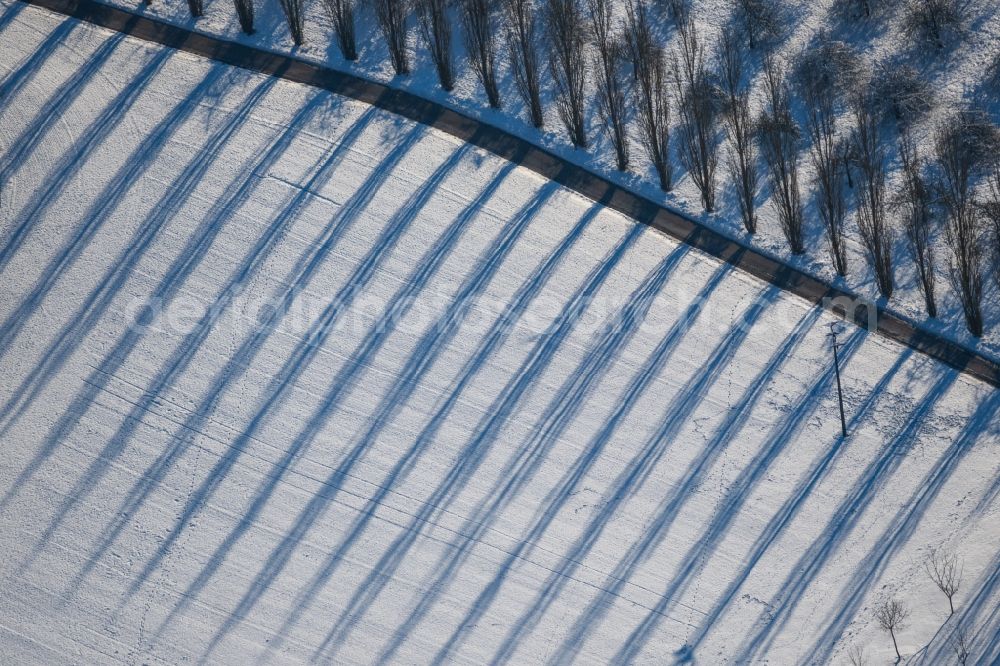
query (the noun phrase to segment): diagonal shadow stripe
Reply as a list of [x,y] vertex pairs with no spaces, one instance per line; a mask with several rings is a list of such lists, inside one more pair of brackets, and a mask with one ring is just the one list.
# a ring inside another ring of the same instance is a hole
[[[67,18],[46,36],[44,40],[26,60],[18,65],[0,84],[0,103],[5,108],[11,100],[37,72],[43,69],[57,47],[65,43],[72,32],[79,23],[71,18]],[[23,4],[18,3],[9,7],[4,14],[4,21],[15,19]]]
[[[277,649],[314,597],[334,574],[339,564],[373,517],[377,508],[393,489],[404,481],[434,437],[437,430],[466,386],[510,331],[503,323],[517,318],[537,294],[563,255],[582,232],[588,220],[584,219],[543,263],[541,268],[519,288],[507,309],[460,373],[461,379],[450,389],[444,402],[423,432],[401,457],[352,525],[347,535],[325,561],[317,573],[297,596],[291,612],[269,646],[269,653]],[[392,391],[404,386],[415,387],[459,330],[458,326],[467,307],[480,296],[531,221],[557,188],[550,184],[545,186],[508,222],[475,263],[477,268],[465,282],[442,316],[421,338]],[[265,590],[265,583],[273,579],[284,566],[299,541],[320,517],[339,491],[349,469],[355,464],[355,458],[349,455],[330,475],[320,492],[315,495],[296,521],[295,526],[270,555],[261,574],[237,607],[236,616],[245,615]],[[359,452],[368,440],[361,437],[351,450]]]
[[[344,287],[336,294],[287,360],[272,378],[264,392],[265,396],[246,429],[230,444],[198,488],[192,493],[176,522],[177,527],[170,532],[128,589],[127,596],[133,595],[150,576],[197,513],[208,501],[246,447],[256,436],[271,415],[284,403],[299,377],[322,347],[333,330],[340,315],[350,309],[354,299],[368,283],[390,252],[449,173],[453,171],[472,147],[468,144],[464,144],[451,154],[401,207],[378,236],[378,240],[362,260]],[[270,325],[263,328],[260,336],[266,336],[263,331],[279,324],[276,315]],[[290,304],[290,299],[278,307],[278,312],[284,312]],[[346,384],[334,382],[334,390],[339,390]],[[356,372],[363,366],[347,364]],[[244,367],[249,366],[253,358],[249,356]],[[201,428],[187,427],[192,432]],[[298,284],[305,286],[305,280],[300,280]],[[327,241],[326,246],[332,246],[333,242]]]
[[[902,505],[885,531],[877,538],[862,560],[866,565],[855,570],[829,616],[828,627],[813,644],[809,653],[823,660],[829,660],[835,646],[849,623],[857,613],[870,587],[879,577],[899,550],[909,541],[922,517],[966,455],[975,445],[1000,413],[1000,391],[994,391],[988,399],[981,401],[963,429],[949,447],[945,450],[918,485],[908,501]],[[955,375],[951,370],[947,375]]]
[[[80,134],[81,138],[65,151],[58,163],[53,176],[46,178],[46,185],[25,219],[33,220],[41,217],[50,204],[56,200],[72,177],[81,171],[93,150],[104,142],[118,126],[134,103],[159,71],[170,55],[170,51],[159,51],[125,86],[104,108],[100,114]],[[109,217],[92,210],[52,258],[42,271],[40,277],[32,289],[0,325],[0,358],[4,355],[31,315],[67,268],[75,261]],[[98,196],[98,201],[114,197],[113,184]],[[110,209],[103,206],[103,212]]]
[[[840,436],[816,465],[797,485],[789,497],[758,537],[744,560],[745,564],[741,572],[732,578],[727,585],[726,589],[704,618],[693,636],[683,648],[677,652],[678,662],[688,662],[692,660],[697,649],[739,591],[769,547],[794,517],[813,489],[825,476],[826,472],[842,451],[845,438]],[[907,348],[873,388],[848,422],[848,432],[853,432],[868,416],[893,379],[912,356],[912,349]],[[813,310],[817,315],[820,310]]]
[[[823,396],[829,393],[834,376],[833,366],[819,374],[815,383],[802,396],[785,420],[777,424],[768,439],[752,460],[742,471],[730,488],[703,535],[685,555],[677,571],[653,608],[627,638],[613,659],[614,663],[627,663],[635,660],[661,618],[666,617],[696,574],[699,562],[712,553],[726,534],[753,490],[771,465],[784,450],[819,405]],[[846,367],[866,337],[865,329],[858,328],[844,344],[840,357],[842,367]],[[631,549],[620,564],[623,573],[612,578],[626,579],[642,563],[634,558],[636,554]],[[579,619],[582,624],[593,613],[602,615],[606,610],[598,598]]]
[[[52,121],[63,116],[67,110],[78,97],[91,79],[107,62],[125,38],[125,33],[116,33],[104,41],[97,49],[70,78],[68,82],[59,88],[37,113],[33,114],[31,123],[11,142],[12,149],[0,164],[0,183],[6,182],[19,167],[27,156],[33,153],[52,128],[59,124]],[[22,216],[5,239],[0,250],[0,274],[4,270],[10,260],[21,246],[41,215],[34,209],[31,213]],[[50,191],[49,198],[36,201],[35,209],[45,209],[53,197]],[[157,56],[153,61],[160,61],[163,56]],[[220,70],[220,66],[216,65],[213,69]],[[133,22],[137,21],[139,17],[134,17]]]
[[[809,586],[861,518],[864,509],[897,469],[908,446],[919,436],[923,423],[957,378],[957,373],[949,369],[940,376],[913,410],[906,426],[883,448],[880,456],[868,466],[848,492],[820,534],[800,558],[780,588],[780,594],[772,599],[768,618],[759,618],[757,631],[743,643],[738,653],[749,659],[767,649],[784,626]],[[839,439],[800,484],[768,525],[756,545],[759,550],[766,549],[792,519],[800,506],[826,473],[841,450],[843,438]],[[898,371],[901,363],[909,354],[904,353],[893,367],[891,375]]]
[[[751,330],[780,292],[772,286],[758,294],[753,303],[734,324],[700,368],[679,391],[664,416],[659,427],[616,479],[601,509],[586,527],[545,582],[536,600],[511,628],[490,663],[496,664],[508,661],[523,636],[532,629],[569,581],[613,519],[622,503],[644,484],[676,438],[681,428],[699,405],[707,390],[714,385],[724,369],[735,355]],[[562,503],[575,491],[582,476],[573,474],[571,482],[559,490],[560,505],[546,510],[548,523],[554,519]],[[666,531],[664,526],[655,524],[646,528],[643,538],[651,545],[643,551],[648,552],[659,544]],[[687,497],[687,493],[677,492],[673,496],[677,498]],[[698,300],[708,299],[710,292],[699,295]],[[668,508],[660,515],[673,515],[674,511]]]
[[[320,242],[309,246],[297,260],[281,298],[282,307],[276,309],[227,361],[217,374],[197,410],[191,413],[170,445],[163,451],[129,490],[115,513],[115,518],[104,532],[101,541],[76,578],[73,589],[82,581],[144,502],[146,497],[185,452],[189,440],[207,420],[219,396],[236,377],[236,373],[245,371],[254,355],[262,346],[279,316],[319,266],[343,230],[368,203],[394,166],[412,146],[420,132],[413,131],[381,163],[386,169],[368,180],[344,205],[325,230]],[[376,112],[370,108],[352,126],[346,137],[315,165],[306,184],[286,203],[261,237],[239,271],[233,275],[221,298],[184,340],[160,373],[155,392],[146,390],[146,396],[122,424],[129,435],[138,426],[142,415],[152,407],[159,392],[169,387],[190,365],[198,348],[211,331],[219,314],[243,285],[259,270],[302,204],[307,200],[309,193],[327,181]],[[288,146],[284,143],[269,154],[268,161],[276,161]],[[236,206],[249,192],[250,180],[246,191],[231,203]],[[127,437],[115,436],[123,447]]]
[[[243,511],[237,524],[226,536],[155,633],[158,637],[177,615],[181,613],[208,582],[222,564],[228,552],[253,525],[295,461],[302,457],[343,396],[347,395],[371,360],[383,347],[395,329],[393,323],[408,311],[417,295],[422,292],[449,255],[470,221],[492,196],[512,166],[497,175],[479,196],[456,217],[415,265],[414,269],[403,281],[403,285],[390,299],[382,319],[389,323],[376,322],[374,329],[350,355],[345,363],[330,382],[330,388],[308,419],[307,423],[260,483],[247,510]],[[435,183],[443,182],[444,172],[463,158],[467,151],[466,144],[448,160],[438,176],[434,176],[423,186],[429,195]],[[422,196],[403,205],[398,215],[416,217],[423,207]],[[238,610],[225,621],[234,626],[246,615]],[[361,455],[360,449],[347,457],[355,459]],[[267,580],[264,589],[271,584]]]
[[[600,337],[550,402],[528,442],[520,448],[519,459],[510,468],[520,467],[510,474],[508,482],[492,489],[483,496],[491,501],[481,503],[459,531],[460,540],[449,544],[456,551],[451,556],[442,558],[434,568],[438,573],[416,607],[396,630],[379,657],[379,661],[389,661],[432,607],[454,574],[470,555],[473,546],[492,524],[498,514],[493,512],[495,507],[505,506],[509,500],[531,477],[542,458],[542,447],[556,440],[584,405],[589,394],[613,363],[618,352],[634,337],[658,294],[690,248],[682,243],[658,265],[630,297],[621,311],[607,326]],[[529,453],[534,464],[529,465],[520,460]]]
[[[0,432],[0,437],[6,435],[49,380],[65,364],[69,353],[83,339],[83,332],[91,330],[123,285],[129,271],[117,271],[111,281],[98,286],[75,314],[80,319],[74,319],[48,350],[49,355],[34,367],[5,406],[6,422]],[[116,173],[111,182],[87,213],[88,220],[107,215],[124,195],[136,176],[152,164],[167,139],[188,116],[195,105],[218,81],[224,70],[222,65],[214,67],[206,77],[160,121],[146,140]],[[43,463],[47,460],[78,419],[80,405],[75,400],[68,410],[62,415],[28,465],[18,476],[0,501],[0,509],[6,506]],[[140,233],[141,243],[152,239]]]
[[[331,648],[331,660],[356,623],[374,602],[419,536],[422,526],[444,511],[458,492],[481,465],[504,425],[513,413],[527,390],[544,371],[564,339],[572,331],[591,298],[643,231],[641,225],[633,225],[612,251],[588,276],[547,333],[541,337],[486,412],[454,465],[409,525],[386,552],[359,587],[315,654],[319,655]],[[583,217],[592,218],[604,207],[595,203]]]
[[[468,614],[458,625],[436,656],[440,659],[446,659],[459,648],[467,636],[466,627],[475,627],[486,613],[518,561],[529,560],[535,546],[556,518],[560,510],[601,456],[621,424],[662,371],[702,312],[704,304],[733,268],[730,264],[721,263],[682,315],[675,321],[639,371],[633,377],[616,403],[615,408],[599,430],[582,448],[583,453],[549,491],[542,501],[531,526],[519,540],[517,545],[508,555],[495,576],[474,601]],[[529,458],[523,461],[532,475],[541,461]],[[646,461],[650,458],[655,447],[648,447]],[[636,473],[618,478],[635,480]],[[480,519],[486,521],[485,511]],[[639,472],[636,465],[631,471]]]
[[[92,329],[114,296],[131,275],[135,266],[166,220],[173,218],[259,102],[271,89],[276,79],[264,79],[247,97],[225,123],[210,136],[203,149],[198,152],[169,190],[153,208],[153,212],[142,230],[117,259],[111,262],[112,267],[99,282],[99,286],[87,300],[78,316],[73,317],[74,325],[72,332],[62,335],[59,341],[68,340],[64,346],[57,344],[46,353],[47,358],[66,357]],[[42,551],[71,509],[98,485],[114,459],[121,453],[123,440],[117,431],[66,495],[23,567],[30,566],[32,560]],[[215,222],[200,225],[196,234],[190,237],[153,292],[152,300],[167,302],[174,297],[189,274],[202,260],[223,226],[224,217],[208,217]],[[143,337],[145,330],[140,327],[132,327],[123,335],[86,382],[87,386],[102,387],[125,361]],[[54,431],[55,438],[42,448],[52,448],[67,434],[65,429],[56,427]],[[82,414],[86,408],[83,403],[70,408],[70,413]],[[151,400],[150,392],[144,392],[144,399]]]

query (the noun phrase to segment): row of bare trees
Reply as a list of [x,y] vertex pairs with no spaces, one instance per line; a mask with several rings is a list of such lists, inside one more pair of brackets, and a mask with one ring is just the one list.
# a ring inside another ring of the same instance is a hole
[[[750,235],[758,230],[757,206],[762,184],[766,182],[779,224],[793,255],[806,252],[806,202],[813,200],[822,223],[833,268],[839,276],[849,275],[849,223],[852,219],[879,292],[887,299],[894,293],[894,249],[897,237],[903,240],[913,264],[928,316],[938,316],[937,275],[944,272],[956,293],[970,331],[979,337],[984,329],[983,303],[992,257],[1000,258],[1000,167],[996,167],[997,131],[981,113],[958,113],[934,132],[932,155],[922,155],[912,125],[929,107],[933,92],[913,68],[880,63],[868,66],[854,49],[821,33],[789,70],[769,49],[788,26],[782,0],[732,0],[733,22],[723,29],[714,52],[707,51],[686,0],[664,0],[666,27],[653,15],[648,0],[625,0],[623,13],[609,0],[369,0],[396,74],[411,73],[410,39],[412,16],[445,92],[454,88],[453,17],[459,19],[468,62],[493,109],[503,105],[496,67],[502,51],[509,59],[511,75],[533,127],[544,127],[543,75],[552,80],[554,110],[574,147],[589,146],[588,104],[593,102],[599,126],[613,149],[616,168],[623,171],[633,168],[633,144],[637,142],[665,192],[673,189],[672,147],[709,213],[716,210],[719,165],[728,177],[743,227]],[[907,27],[934,41],[962,24],[967,9],[963,0],[913,0],[906,5]],[[332,22],[338,46],[348,61],[359,57],[355,27],[358,0],[323,0]],[[280,0],[296,44],[303,39],[302,0]],[[883,12],[883,1],[844,0],[838,4],[851,15],[871,17]],[[747,63],[762,61],[760,112],[753,112]],[[235,0],[243,29],[252,30],[253,0]],[[801,182],[802,151],[814,173],[813,183]],[[659,32],[664,26],[675,34],[673,49],[665,48]],[[889,178],[893,152],[899,157],[898,179]],[[950,252],[943,263],[936,255],[940,237]],[[886,136],[893,120],[898,129],[896,141]],[[750,56],[748,49],[760,49],[760,58]],[[202,1],[190,0],[194,13]]]

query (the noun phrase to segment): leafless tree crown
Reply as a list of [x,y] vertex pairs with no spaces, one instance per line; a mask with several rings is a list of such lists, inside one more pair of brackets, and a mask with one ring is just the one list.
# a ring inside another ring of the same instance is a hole
[[880,136],[878,118],[870,90],[856,96],[852,105],[854,124],[852,139],[859,172],[861,177],[857,193],[857,219],[860,235],[881,293],[886,298],[891,297],[894,287],[892,257],[892,233],[887,216],[887,197],[886,192],[887,170],[887,159],[886,150]]
[[304,41],[304,16],[302,4],[302,0],[279,0],[285,15],[293,41],[297,45],[301,45]]
[[646,7],[643,0],[629,0],[626,5],[627,17],[627,35],[626,42],[633,68],[635,97],[642,144],[657,173],[661,189],[668,192],[672,187],[672,170],[669,158],[670,124],[670,104],[666,93],[667,77],[665,54],[654,36]]
[[943,552],[939,548],[931,551],[925,563],[925,572],[943,594],[948,598],[950,614],[954,615],[954,603],[953,598],[960,588],[963,574],[963,568],[956,554]]
[[783,0],[732,0],[736,18],[744,32],[751,50],[763,45],[767,45],[778,38],[785,31],[786,17],[786,10]]
[[242,31],[246,34],[254,34],[254,9],[253,0],[234,0],[234,3],[237,15]]
[[679,130],[680,140],[680,158],[699,191],[704,209],[709,212],[715,211],[716,172],[718,163],[718,101],[711,73],[706,63],[704,48],[700,43],[698,28],[693,22],[679,24],[679,58],[675,57],[675,79],[681,122]]
[[784,70],[773,57],[769,56],[765,58],[765,107],[758,121],[758,130],[761,152],[767,165],[770,187],[782,229],[793,253],[800,254],[804,252],[804,238],[803,233],[804,217],[799,184],[798,149],[801,132],[792,115],[790,92]]
[[416,0],[416,7],[420,31],[427,46],[437,71],[440,85],[446,91],[451,91],[454,86],[454,75],[452,55],[452,32],[451,23],[447,14],[447,0]]
[[551,73],[556,85],[556,104],[558,113],[575,147],[585,148],[587,144],[585,109],[586,72],[585,41],[585,22],[578,0],[546,0],[546,26],[548,34]]
[[874,611],[875,618],[881,629],[890,633],[897,656],[897,660],[901,658],[895,633],[904,628],[904,624],[909,615],[909,610],[902,602],[894,598],[886,598],[877,604]]
[[529,111],[529,116],[533,126],[540,129],[544,124],[544,116],[541,102],[540,69],[538,54],[537,20],[533,0],[503,0],[507,40],[511,61],[511,68],[517,89]]
[[407,44],[408,38],[407,19],[408,7],[407,0],[373,0],[373,7],[378,25],[386,41],[392,65],[397,75],[403,75],[410,73],[410,65]]
[[868,659],[865,650],[862,646],[854,645],[848,651],[848,657],[852,666],[868,666]]
[[874,85],[876,89],[876,96],[885,112],[901,125],[910,125],[924,116],[933,108],[934,98],[934,89],[923,75],[910,65],[884,61],[876,63],[874,73]]
[[933,242],[934,221],[932,209],[933,200],[931,190],[926,178],[924,161],[909,131],[905,128],[900,137],[901,184],[892,205],[900,214],[902,228],[907,241],[908,250],[915,266],[927,313],[932,318],[937,316],[936,293],[936,256]]
[[324,0],[324,4],[332,21],[338,45],[344,58],[350,61],[356,60],[358,56],[356,41],[355,19],[354,15],[355,9],[354,0]]
[[971,4],[971,0],[909,0],[904,10],[902,27],[905,33],[913,39],[927,40],[939,48],[943,48],[948,36],[963,33]]
[[462,0],[461,13],[467,53],[472,68],[485,90],[490,107],[498,108],[502,105],[496,75],[496,36],[492,6],[489,0]]
[[755,127],[750,106],[749,92],[744,82],[743,64],[745,56],[735,33],[731,28],[725,28],[720,36],[718,59],[718,67],[724,98],[723,115],[725,123],[725,129],[729,144],[726,159],[726,169],[735,187],[741,219],[747,232],[753,234],[757,229],[756,200],[759,188],[759,175],[756,162],[757,158],[754,139]]
[[627,85],[621,74],[624,53],[613,27],[612,16],[612,8],[610,0],[588,0],[588,9],[594,41],[595,53],[594,59],[597,87],[597,108],[602,124],[614,147],[617,168],[623,172],[629,168],[630,154],[627,126]]

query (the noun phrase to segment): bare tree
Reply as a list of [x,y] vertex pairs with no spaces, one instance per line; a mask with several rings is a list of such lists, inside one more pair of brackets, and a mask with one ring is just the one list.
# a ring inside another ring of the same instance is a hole
[[495,28],[491,3],[487,0],[462,0],[461,11],[467,54],[472,68],[485,90],[490,107],[498,108],[502,105],[496,75],[496,45]]
[[932,195],[924,173],[924,165],[915,142],[907,130],[901,134],[899,153],[900,152],[902,183],[894,202],[894,207],[901,211],[902,225],[911,257],[916,267],[920,286],[927,312],[930,317],[937,317],[937,308],[935,296],[936,273],[935,264],[936,259],[932,239],[933,226],[932,207]]
[[754,137],[755,128],[750,108],[749,93],[744,83],[743,63],[745,58],[733,29],[724,28],[719,43],[718,67],[725,101],[723,112],[726,133],[729,141],[726,164],[728,173],[735,186],[741,219],[748,233],[755,234],[757,223],[755,205],[759,184]]
[[996,129],[983,114],[972,111],[963,111],[954,115],[936,130],[934,142],[938,168],[941,176],[939,186],[941,199],[947,212],[946,237],[950,250],[949,275],[953,287],[959,296],[968,328],[974,336],[979,337],[983,334],[982,304],[984,272],[984,219],[974,199],[974,184],[990,158],[1000,146]]
[[585,53],[585,27],[584,18],[577,0],[546,0],[546,24],[549,40],[551,74],[556,84],[557,110],[574,146],[578,148],[585,148],[587,144],[585,113],[586,62]]
[[945,47],[945,38],[951,33],[961,33],[964,27],[972,0],[909,0],[904,12],[902,26],[904,33],[912,39],[923,39],[929,41],[939,48]]
[[760,45],[769,43],[779,37],[785,28],[785,9],[783,5],[783,0],[733,0],[735,16],[746,35],[750,49],[754,50]]
[[893,293],[892,234],[886,213],[887,203],[886,197],[887,161],[886,151],[880,137],[878,118],[875,112],[870,92],[857,95],[852,106],[855,125],[851,134],[861,178],[856,194],[858,203],[857,220],[862,241],[882,295],[888,299]]
[[998,158],[989,178],[988,189],[988,199],[980,205],[992,225],[992,233],[995,263],[994,273],[998,286],[1000,286],[1000,158]]
[[514,79],[519,93],[529,110],[529,116],[533,126],[540,128],[545,124],[540,93],[540,67],[537,48],[537,24],[533,0],[504,0],[503,4],[505,15],[506,32]]
[[853,666],[868,666],[868,659],[865,650],[862,646],[854,645],[848,651],[848,657],[852,665]]
[[410,74],[410,64],[407,46],[408,36],[407,18],[408,10],[407,0],[373,0],[374,11],[378,25],[386,41],[392,65],[397,75]]
[[758,121],[758,134],[762,154],[767,165],[770,187],[782,229],[793,253],[800,254],[804,252],[803,224],[804,220],[798,177],[798,146],[801,132],[792,115],[789,88],[783,69],[772,56],[765,57],[764,81],[765,95],[765,107]]
[[295,45],[301,45],[304,41],[304,16],[302,4],[302,0],[280,0],[293,41]]
[[706,211],[711,212],[715,209],[716,172],[718,163],[718,106],[711,74],[706,64],[704,49],[700,44],[696,25],[692,22],[679,24],[679,63],[675,57],[674,78],[679,100],[680,128],[680,158],[700,193],[702,205]]
[[234,3],[239,22],[244,33],[249,35],[254,33],[254,9],[253,0],[234,0]]
[[929,112],[933,106],[934,96],[934,89],[925,78],[912,66],[885,61],[876,62],[873,83],[876,90],[875,96],[887,115],[891,116],[900,125],[911,125]]
[[664,50],[654,37],[644,0],[629,0],[626,5],[627,17],[627,45],[633,68],[635,98],[643,146],[657,173],[661,189],[669,192],[672,188],[672,170],[669,159],[670,121],[670,107],[666,92],[667,76]]
[[895,632],[904,628],[904,624],[909,615],[909,611],[903,603],[894,598],[885,598],[876,605],[874,615],[882,630],[889,632],[893,642],[897,657],[898,662],[901,658],[895,634]]
[[957,663],[961,666],[967,666],[971,655],[971,645],[965,630],[959,627],[952,636],[951,641],[952,648],[955,653]]
[[447,15],[447,0],[416,0],[416,6],[419,28],[436,68],[442,89],[449,93],[454,87],[454,74],[452,58],[452,35],[451,24]]
[[925,571],[938,588],[947,598],[949,603],[950,615],[954,614],[953,598],[960,588],[963,574],[963,568],[956,554],[943,552],[938,549],[933,549],[925,562]]
[[815,170],[819,213],[825,227],[834,269],[843,277],[848,271],[844,229],[847,211],[846,189],[848,173],[847,157],[848,149],[838,134],[839,96],[856,88],[861,59],[854,50],[821,34],[816,45],[800,57],[796,75],[798,86],[806,111],[806,127],[810,142],[810,156]]
[[687,26],[691,23],[690,4],[690,0],[665,0],[665,3],[668,15],[675,28],[680,29]]
[[354,0],[323,0],[326,8],[331,18],[339,47],[344,58],[349,61],[355,61],[358,56],[356,43],[355,10]]
[[193,17],[197,18],[203,16],[204,12],[203,4],[203,0],[188,0],[189,11]]
[[609,0],[588,0],[589,16],[594,37],[595,51],[594,62],[597,75],[597,107],[599,116],[615,150],[617,168],[622,171],[627,170],[629,165],[629,143],[627,129],[627,88],[620,74],[623,57],[623,51],[617,42],[612,23],[612,8]]

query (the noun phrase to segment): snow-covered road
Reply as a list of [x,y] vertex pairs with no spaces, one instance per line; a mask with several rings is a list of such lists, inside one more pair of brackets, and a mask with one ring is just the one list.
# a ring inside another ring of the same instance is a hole
[[1000,393],[895,344],[855,329],[843,330],[844,387],[851,438],[841,440],[826,314],[526,171],[445,135],[342,98],[153,46],[19,4],[0,2],[0,546],[0,661],[70,663],[216,661],[457,662],[671,661],[693,652],[701,663],[831,661],[858,644],[880,659],[893,650],[871,618],[872,603],[891,590],[914,610],[900,645],[910,655],[929,642],[947,615],[947,603],[922,572],[927,550],[941,545],[962,555],[966,579],[956,605],[980,652],[997,649]]

